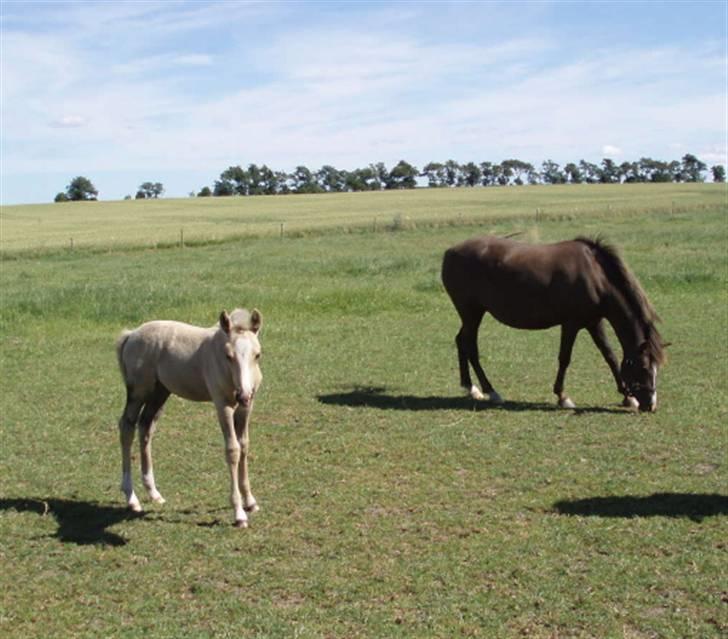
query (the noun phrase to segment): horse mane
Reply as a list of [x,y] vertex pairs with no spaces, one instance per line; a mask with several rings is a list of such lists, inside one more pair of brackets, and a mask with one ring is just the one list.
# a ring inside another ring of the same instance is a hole
[[580,242],[588,246],[593,252],[608,279],[622,295],[633,313],[642,325],[645,333],[648,352],[651,361],[659,366],[665,362],[666,356],[663,343],[660,334],[655,325],[660,319],[639,282],[622,259],[616,247],[599,236],[593,238],[577,237],[575,241]]

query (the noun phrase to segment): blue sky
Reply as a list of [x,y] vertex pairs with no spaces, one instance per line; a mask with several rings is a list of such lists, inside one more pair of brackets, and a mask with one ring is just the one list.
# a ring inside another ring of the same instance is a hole
[[692,152],[709,165],[727,163],[727,4],[724,0],[680,2],[179,2],[42,2],[2,0],[0,6],[1,52],[2,204],[48,202],[78,174],[91,178],[104,200],[121,199],[145,181],[163,182],[167,197],[185,196],[214,181],[227,166],[255,163],[290,172],[300,163],[314,170],[325,164],[349,170],[382,161],[390,167],[402,158],[421,168],[429,161],[500,161],[511,157],[534,163],[639,159],[644,156],[671,161]]

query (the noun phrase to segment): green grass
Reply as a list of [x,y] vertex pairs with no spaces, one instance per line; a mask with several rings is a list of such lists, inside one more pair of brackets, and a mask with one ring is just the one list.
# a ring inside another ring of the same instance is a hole
[[[4,637],[639,637],[720,637],[728,631],[725,577],[728,500],[726,464],[728,292],[726,207],[714,201],[715,189],[688,191],[693,204],[671,205],[678,189],[652,189],[649,203],[637,197],[607,210],[601,200],[630,191],[584,189],[581,211],[535,217],[532,196],[548,189],[504,189],[498,197],[514,197],[509,207],[456,212],[471,192],[447,191],[388,194],[388,223],[394,219],[396,197],[403,197],[402,217],[419,221],[400,232],[336,232],[362,211],[374,211],[382,195],[310,198],[311,210],[342,204],[348,209],[321,228],[302,226],[296,237],[263,234],[186,248],[152,249],[133,230],[99,253],[104,231],[89,221],[90,250],[49,250],[51,239],[14,238],[0,267],[0,371],[2,375],[0,465],[0,634]],[[621,410],[607,367],[585,334],[578,339],[566,386],[579,411],[559,411],[550,390],[556,370],[558,331],[519,332],[486,320],[479,339],[486,369],[508,404],[495,408],[461,397],[453,338],[459,324],[438,279],[444,248],[481,230],[548,241],[599,232],[618,245],[663,319],[660,330],[672,344],[659,381],[659,410],[651,416]],[[212,325],[222,307],[257,306],[263,313],[263,384],[253,416],[251,478],[261,509],[245,532],[232,528],[222,441],[211,406],[171,398],[155,439],[156,475],[166,506],[148,505],[144,517],[128,517],[118,488],[120,459],[116,424],[125,397],[114,356],[114,340],[121,328],[162,317]],[[256,198],[292,217],[299,198]],[[455,215],[434,219],[438,208]]]

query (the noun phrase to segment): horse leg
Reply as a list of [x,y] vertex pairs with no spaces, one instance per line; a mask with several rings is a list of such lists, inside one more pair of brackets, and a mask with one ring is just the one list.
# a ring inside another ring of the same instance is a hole
[[241,456],[238,471],[238,479],[239,489],[242,491],[244,510],[249,513],[257,512],[259,509],[257,502],[251,491],[249,478],[248,465],[249,443],[249,425],[253,406],[252,403],[247,407],[239,406],[234,413],[234,420],[236,436],[240,445]]
[[635,408],[638,408],[638,403],[633,397],[629,396],[622,380],[617,359],[608,341],[604,327],[604,323],[601,319],[596,325],[588,328],[590,334],[594,342],[608,365],[616,383],[618,392],[624,396],[623,405]]
[[225,443],[226,459],[230,475],[231,491],[231,503],[234,510],[236,527],[247,527],[247,516],[243,504],[238,479],[241,454],[241,447],[236,436],[233,408],[221,402],[216,402],[218,417]]
[[131,449],[135,433],[136,426],[143,404],[143,400],[133,399],[131,390],[127,388],[127,399],[125,407],[119,422],[120,439],[122,458],[122,470],[121,489],[125,495],[128,507],[135,512],[140,512],[142,509],[139,501],[133,490],[133,486],[131,470]]
[[485,313],[484,309],[464,311],[459,310],[462,322],[461,328],[456,337],[461,379],[461,384],[469,393],[472,398],[478,400],[486,399],[482,392],[472,383],[469,371],[468,363],[472,366],[483,391],[488,394],[488,399],[495,403],[503,403],[503,399],[495,390],[488,379],[480,363],[477,339],[479,326]]
[[153,469],[151,442],[157,420],[161,415],[164,404],[171,393],[163,385],[157,382],[153,394],[146,401],[138,426],[142,477],[143,483],[150,498],[160,505],[166,502],[156,487]]
[[559,366],[556,379],[554,384],[553,391],[557,396],[557,402],[559,407],[564,408],[575,408],[575,404],[564,392],[564,381],[566,370],[569,366],[574,343],[580,327],[563,324],[561,331],[561,337],[559,357]]

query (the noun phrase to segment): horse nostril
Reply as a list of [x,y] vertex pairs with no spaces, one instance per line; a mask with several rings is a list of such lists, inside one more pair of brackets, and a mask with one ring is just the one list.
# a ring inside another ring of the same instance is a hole
[[252,400],[252,394],[246,394],[242,391],[236,391],[235,395],[235,399],[237,402],[245,407],[249,406]]

